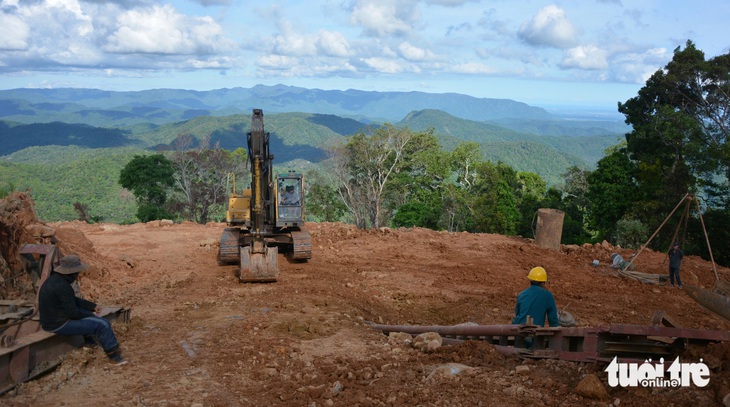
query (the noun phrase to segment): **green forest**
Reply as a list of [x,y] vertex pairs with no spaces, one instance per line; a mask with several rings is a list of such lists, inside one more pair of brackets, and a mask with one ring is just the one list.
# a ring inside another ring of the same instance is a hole
[[[295,169],[306,174],[308,221],[344,221],[366,228],[417,226],[441,230],[492,233],[533,237],[536,211],[541,207],[564,210],[563,244],[595,243],[604,240],[636,249],[657,231],[650,247],[665,252],[672,241],[680,240],[686,253],[710,258],[704,232],[711,242],[724,242],[730,226],[730,151],[726,144],[730,123],[726,106],[730,103],[730,53],[709,59],[689,41],[684,49],[676,48],[672,61],[649,78],[636,96],[617,105],[631,129],[623,137],[616,134],[592,134],[576,137],[527,133],[540,125],[532,120],[511,128],[456,118],[440,111],[426,110],[409,114],[401,122],[374,125],[328,115],[296,114],[268,115],[265,126],[272,131],[272,149],[282,170]],[[36,202],[37,215],[46,221],[77,219],[123,223],[166,217],[203,222],[222,219],[228,192],[227,173],[235,173],[238,180],[247,180],[243,135],[248,127],[246,114],[220,117],[202,116],[187,121],[158,125],[138,125],[109,133],[110,146],[67,144],[17,149],[0,160],[1,192],[28,188]],[[714,244],[714,260],[730,266],[730,248]],[[148,174],[145,189],[135,189],[132,181]],[[693,203],[689,212],[676,211],[685,201]],[[544,131],[561,132],[552,123]]]

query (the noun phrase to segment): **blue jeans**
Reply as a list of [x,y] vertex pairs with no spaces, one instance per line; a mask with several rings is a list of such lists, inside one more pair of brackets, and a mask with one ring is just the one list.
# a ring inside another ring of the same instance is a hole
[[79,320],[70,320],[60,328],[52,332],[61,335],[74,335],[95,336],[99,341],[101,346],[105,352],[109,353],[118,349],[119,345],[111,326],[111,323],[105,319],[100,317],[87,317]]

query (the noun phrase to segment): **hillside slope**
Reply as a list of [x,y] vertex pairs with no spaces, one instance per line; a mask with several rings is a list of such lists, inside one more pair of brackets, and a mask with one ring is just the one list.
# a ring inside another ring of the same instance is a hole
[[[73,350],[55,371],[0,397],[1,405],[12,407],[39,405],[110,406],[145,405],[226,406],[323,405],[344,406],[397,405],[478,406],[572,405],[576,406],[719,405],[730,384],[730,344],[688,348],[681,356],[684,363],[703,361],[710,366],[710,386],[667,389],[609,387],[603,364],[547,360],[524,360],[501,354],[490,343],[471,341],[424,353],[373,330],[367,322],[401,325],[506,324],[512,319],[516,295],[527,286],[527,270],[538,265],[546,267],[558,306],[573,312],[579,327],[596,327],[611,324],[649,324],[655,311],[664,311],[681,328],[730,330],[730,323],[703,309],[681,290],[619,277],[605,266],[590,267],[595,258],[605,264],[614,249],[628,257],[632,252],[607,246],[565,247],[558,251],[536,247],[530,240],[488,234],[448,233],[419,229],[363,231],[341,224],[307,224],[312,234],[313,258],[305,264],[280,260],[280,280],[272,284],[239,284],[233,275],[236,266],[216,266],[215,255],[223,224],[160,226],[156,224],[115,225],[113,224],[54,223],[64,253],[76,253],[92,266],[80,276],[81,291],[100,304],[131,307],[132,323],[115,325],[128,365],[110,368],[100,350]],[[708,263],[689,255],[682,264],[685,283],[711,286],[714,278]],[[597,401],[577,394],[576,386],[588,374],[594,374],[609,398]],[[639,271],[665,274],[664,254],[646,250],[636,259]],[[728,279],[730,270],[719,268],[721,278]]]

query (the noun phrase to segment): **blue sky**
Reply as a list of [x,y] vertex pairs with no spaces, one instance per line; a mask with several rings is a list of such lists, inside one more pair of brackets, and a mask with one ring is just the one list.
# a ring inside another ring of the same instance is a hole
[[310,88],[342,90],[452,92],[490,98],[506,98],[544,107],[559,105],[594,107],[616,111],[616,103],[634,96],[651,74],[671,60],[673,50],[692,40],[708,59],[730,51],[730,3],[726,0],[673,1],[645,0],[582,0],[560,1],[526,0],[285,0],[260,1],[236,0],[0,0],[0,89],[77,87],[124,91],[160,88],[178,88],[199,90],[281,84]]

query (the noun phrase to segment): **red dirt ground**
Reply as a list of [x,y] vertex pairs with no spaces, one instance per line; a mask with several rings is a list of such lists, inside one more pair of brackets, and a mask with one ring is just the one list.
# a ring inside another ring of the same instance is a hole
[[[308,223],[313,242],[313,258],[307,263],[290,263],[280,257],[280,281],[270,284],[240,284],[234,275],[235,266],[216,266],[217,244],[225,225],[187,223],[161,227],[158,223],[125,225],[68,222],[52,224],[64,254],[76,253],[92,266],[81,275],[81,292],[100,304],[131,307],[132,322],[114,325],[129,365],[109,367],[101,350],[73,350],[54,372],[18,386],[0,398],[0,404],[8,406],[423,406],[622,405],[720,405],[730,390],[730,345],[720,344],[691,349],[684,361],[704,360],[712,370],[709,386],[674,389],[610,388],[602,365],[550,360],[524,360],[500,354],[485,342],[467,342],[426,353],[393,342],[366,323],[440,325],[465,323],[502,324],[511,322],[516,295],[527,286],[526,274],[531,267],[543,266],[551,277],[548,285],[560,308],[567,306],[580,326],[598,326],[613,323],[649,324],[655,311],[662,310],[681,327],[727,331],[730,323],[701,307],[682,290],[621,277],[605,266],[591,267],[592,259],[607,264],[611,246],[563,247],[558,251],[537,247],[531,240],[490,234],[448,233],[415,228],[362,231],[348,225],[333,223]],[[712,288],[714,277],[710,263],[690,255],[682,264],[684,282]],[[587,375],[595,374],[609,393],[606,399],[592,399],[577,394],[576,385]],[[639,271],[663,275],[667,267],[663,253],[643,251],[636,261]],[[439,374],[450,362],[469,366],[456,375]],[[730,270],[717,267],[723,279],[730,278]],[[618,249],[626,258],[633,252]]]

